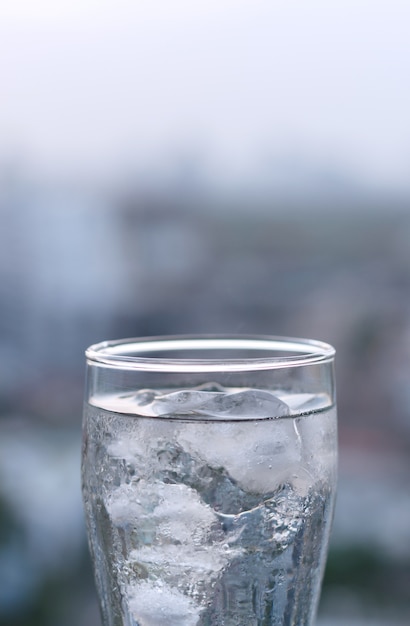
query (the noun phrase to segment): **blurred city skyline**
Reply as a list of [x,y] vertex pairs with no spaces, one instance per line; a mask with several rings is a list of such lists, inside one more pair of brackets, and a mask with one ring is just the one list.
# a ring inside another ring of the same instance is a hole
[[187,0],[122,2],[88,0],[79,6],[64,0],[60,2],[18,0],[0,5],[0,162],[14,161],[40,174],[139,179],[168,177],[178,163],[190,164],[209,187],[219,190],[259,189],[290,194],[296,187],[300,193],[334,185],[337,193],[345,189],[410,194],[410,85],[406,77],[410,74],[409,5],[401,0],[363,0],[327,3],[322,0],[284,2],[215,0],[190,4]]

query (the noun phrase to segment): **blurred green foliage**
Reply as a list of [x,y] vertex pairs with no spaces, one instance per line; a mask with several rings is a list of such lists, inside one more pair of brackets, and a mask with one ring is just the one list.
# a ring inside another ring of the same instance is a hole
[[348,547],[332,548],[330,551],[325,572],[322,598],[326,597],[327,593],[343,589],[351,592],[365,603],[373,606],[402,608],[410,610],[410,558],[397,559],[383,553],[375,546],[353,545]]

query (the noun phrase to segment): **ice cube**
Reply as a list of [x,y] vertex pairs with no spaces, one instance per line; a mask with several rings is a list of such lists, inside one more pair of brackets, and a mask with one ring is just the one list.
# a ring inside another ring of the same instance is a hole
[[267,493],[275,491],[277,487],[289,480],[297,471],[301,462],[301,442],[293,420],[289,418],[270,420],[256,420],[252,422],[209,422],[197,424],[185,423],[180,432],[179,441],[187,452],[214,468],[223,468],[238,485],[247,492],[256,493]]
[[217,520],[216,514],[207,504],[203,503],[196,491],[184,484],[162,484],[157,492],[160,499],[152,514],[156,522],[156,528],[157,538],[163,542],[176,541],[182,543],[192,543],[201,544],[209,533],[211,527]]
[[162,393],[144,389],[137,392],[133,398],[136,409],[140,415],[149,416],[182,415],[192,415],[192,414],[217,418],[245,419],[282,417],[289,414],[289,408],[287,404],[267,390],[247,389],[232,392],[224,391],[222,387],[215,383],[203,384],[195,389],[188,389],[180,390],[169,393]]
[[148,522],[156,538],[157,543],[167,543],[171,541],[176,541],[182,544],[193,542],[200,544],[205,540],[213,523],[217,521],[216,515],[209,505],[203,503],[196,491],[185,484],[172,484],[155,481],[140,480],[134,483],[121,485],[110,492],[106,498],[106,507],[111,520],[116,527],[134,526],[138,529],[145,528]]
[[154,416],[156,415],[155,411],[152,406],[158,396],[158,392],[153,390],[147,389],[141,389],[136,393],[132,396],[129,397],[128,402],[133,411],[137,414],[143,416]]
[[180,415],[195,413],[200,413],[203,406],[212,401],[213,398],[221,396],[221,392],[215,392],[196,390],[182,390],[159,396],[151,403],[151,408],[156,416],[171,414]]
[[197,390],[211,392],[225,392],[226,390],[222,385],[216,382],[210,382],[206,383],[203,383],[203,384],[196,387]]
[[140,481],[137,483],[127,484],[123,484],[109,492],[105,499],[106,508],[113,524],[119,527],[130,525],[135,525],[153,509],[158,499],[155,493],[151,493],[151,486],[144,481]]
[[160,489],[160,501],[149,517],[156,534],[147,546],[139,543],[128,555],[132,570],[141,570],[147,573],[150,579],[160,580],[174,588],[194,596],[198,601],[206,604],[209,600],[209,591],[213,582],[218,578],[219,574],[233,558],[240,553],[240,548],[227,545],[227,539],[218,516],[209,506],[203,503],[195,491],[183,484],[164,484]]
[[332,475],[335,471],[336,457],[336,448],[335,444],[337,437],[336,410],[332,409],[331,411],[319,413],[299,418],[298,423],[298,429],[301,437],[303,452],[304,465],[311,475],[319,479],[324,476]]
[[132,398],[134,408],[141,416],[150,416],[181,415],[190,414],[197,411],[200,407],[208,402],[213,396],[220,396],[222,392],[220,387],[215,384],[201,386],[196,389],[187,389],[166,393],[144,389],[137,392]]
[[157,451],[163,448],[166,441],[172,441],[175,433],[175,424],[170,420],[164,420],[159,424],[153,420],[147,420],[129,420],[119,428],[112,432],[112,439],[107,445],[107,453],[113,459],[118,460],[122,460],[138,469],[138,475],[142,477],[147,477],[152,473],[153,468],[149,461]]
[[203,580],[204,577],[212,579],[216,573],[224,567],[229,559],[241,553],[239,548],[231,548],[225,539],[224,543],[213,543],[211,547],[208,545],[202,548],[195,544],[179,545],[171,544],[156,546],[146,546],[133,550],[130,554],[130,560],[142,563],[151,574],[164,577],[168,574],[174,575],[180,580],[188,574],[190,582]]
[[273,418],[285,416],[289,414],[289,408],[284,402],[268,391],[256,389],[248,389],[230,393],[223,393],[209,394],[208,401],[198,408],[198,412],[203,415],[207,415],[213,417],[228,417],[232,419],[242,419]]
[[142,452],[139,439],[119,436],[116,440],[112,441],[107,447],[107,451],[109,456],[115,459],[122,459],[128,463],[132,464],[141,456]]
[[195,626],[198,624],[200,609],[191,599],[176,589],[169,586],[161,581],[152,582],[150,581],[143,581],[137,585],[127,587],[127,593],[129,610],[136,624],[140,626],[159,626],[163,624],[167,624],[167,626]]
[[155,399],[157,394],[154,390],[146,389],[140,389],[135,395],[129,396],[141,407],[147,406],[151,404]]

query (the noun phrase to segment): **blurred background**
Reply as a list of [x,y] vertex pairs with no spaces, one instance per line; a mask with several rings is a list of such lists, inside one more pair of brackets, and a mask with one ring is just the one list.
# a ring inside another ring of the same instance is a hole
[[410,5],[404,0],[198,0],[84,0],[80,3],[45,0],[3,0],[0,8],[0,626],[98,626],[99,618],[85,536],[79,476],[84,350],[92,342],[130,336],[178,333],[260,333],[309,337],[327,341],[336,346],[340,433],[340,482],[334,529],[319,616],[319,626],[403,626],[410,623],[410,87]]

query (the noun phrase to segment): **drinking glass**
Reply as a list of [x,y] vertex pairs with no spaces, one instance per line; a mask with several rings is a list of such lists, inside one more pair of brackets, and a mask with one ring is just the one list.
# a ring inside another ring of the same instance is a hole
[[336,487],[337,432],[333,367],[334,349],[325,343],[310,340],[259,336],[183,336],[123,340],[96,344],[87,350],[87,383],[84,415],[82,464],[83,492],[89,541],[104,626],[308,626],[314,623],[327,551]]

